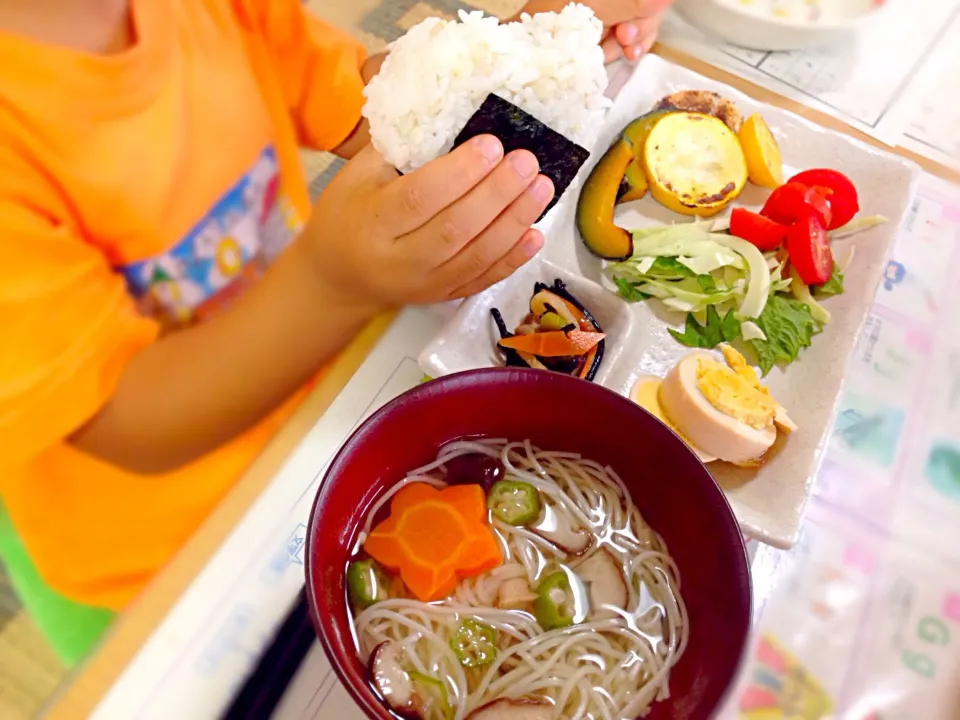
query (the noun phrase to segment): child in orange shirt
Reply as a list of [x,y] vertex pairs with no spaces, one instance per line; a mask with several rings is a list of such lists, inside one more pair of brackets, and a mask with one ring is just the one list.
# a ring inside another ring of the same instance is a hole
[[[369,146],[360,117],[363,87],[380,63],[347,37],[307,15],[296,0],[33,0],[0,4],[0,418],[0,492],[7,513],[43,580],[67,598],[96,607],[120,609],[133,597],[199,525],[300,399],[302,385],[380,309],[411,302],[430,302],[469,295],[503,278],[536,253],[544,240],[531,226],[554,193],[532,154],[520,150],[504,158],[499,140],[484,136],[400,179]],[[650,47],[665,0],[597,0],[599,14],[613,30],[604,48],[634,57]],[[311,209],[296,151],[300,145],[353,157]],[[533,0],[529,11],[559,10],[564,0]]]

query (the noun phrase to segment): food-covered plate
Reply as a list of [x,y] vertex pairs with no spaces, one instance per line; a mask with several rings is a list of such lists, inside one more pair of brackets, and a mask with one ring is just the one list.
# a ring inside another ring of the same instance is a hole
[[[731,88],[653,56],[647,56],[618,95],[589,158],[571,189],[581,197],[558,206],[540,258],[521,272],[467,301],[420,357],[425,372],[435,376],[486,364],[541,364],[591,380],[641,403],[692,445],[726,493],[745,533],[781,548],[793,545],[831,427],[846,367],[883,272],[889,247],[911,204],[920,172],[912,163],[768,105],[764,105]],[[629,125],[645,152],[636,154],[637,168],[619,165],[596,198],[587,198]],[[735,230],[763,248],[770,225],[785,235],[758,253],[727,231],[734,208],[750,226]],[[709,101],[704,107],[681,107],[689,115],[662,122],[650,112],[674,111],[691,99],[677,94],[693,90]],[[573,305],[537,293],[535,284],[552,285],[557,278],[578,301]],[[602,232],[594,235],[584,219],[584,206],[596,210]],[[602,224],[617,195],[615,223],[632,234]],[[792,193],[780,191],[775,204],[770,188],[790,180]],[[847,179],[855,187],[859,207],[842,185]],[[576,308],[578,304],[596,319],[600,331]],[[743,462],[754,447],[764,451],[759,458]],[[823,168],[830,172],[794,177],[800,172]],[[603,341],[602,359],[595,365],[598,339]],[[577,220],[592,240],[589,251]],[[662,257],[637,257],[641,249]],[[502,327],[495,320],[493,309],[500,309]],[[791,273],[805,277],[794,286]],[[744,164],[735,142],[743,146]]]

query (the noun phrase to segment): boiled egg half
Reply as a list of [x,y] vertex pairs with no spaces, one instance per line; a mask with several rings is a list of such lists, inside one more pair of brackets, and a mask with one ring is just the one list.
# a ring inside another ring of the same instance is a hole
[[725,363],[706,351],[695,351],[683,357],[662,380],[654,376],[641,376],[632,387],[631,398],[674,430],[691,448],[704,463],[719,459],[739,465],[753,465],[770,449],[777,437],[778,429],[788,433],[797,429],[783,408],[760,382],[755,371],[735,349],[725,344],[720,346]]

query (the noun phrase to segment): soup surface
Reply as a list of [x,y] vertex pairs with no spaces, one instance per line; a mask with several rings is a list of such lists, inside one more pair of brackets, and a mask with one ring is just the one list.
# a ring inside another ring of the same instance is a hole
[[523,720],[633,718],[669,695],[669,673],[684,651],[689,628],[679,589],[681,580],[661,537],[645,522],[614,470],[572,453],[538,450],[529,443],[485,439],[458,441],[442,447],[435,462],[416,470],[377,501],[367,516],[354,558],[347,567],[347,585],[358,653],[370,672],[370,681],[388,708],[403,717],[444,720]]

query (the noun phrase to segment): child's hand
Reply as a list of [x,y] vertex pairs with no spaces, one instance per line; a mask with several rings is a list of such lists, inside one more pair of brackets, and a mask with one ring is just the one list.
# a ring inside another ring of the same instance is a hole
[[656,40],[661,21],[673,0],[590,0],[587,4],[592,7],[606,29],[602,45],[607,63],[623,57],[632,61],[649,52]]
[[554,195],[551,180],[538,174],[539,166],[533,153],[518,150],[504,158],[502,144],[493,136],[481,136],[402,178],[369,145],[344,167],[319,198],[309,224],[301,239],[322,281],[330,285],[345,302],[377,307],[441,301],[473,294],[505,278],[535,255],[544,242],[541,233],[530,228]]
[[[604,25],[605,31],[602,41],[606,63],[612,62],[622,57],[631,60],[636,60],[651,49],[656,39],[662,19],[673,0],[580,0],[586,5],[591,8]],[[520,12],[532,15],[542,12],[559,12],[570,0],[528,0]],[[511,19],[519,19],[519,13]]]

